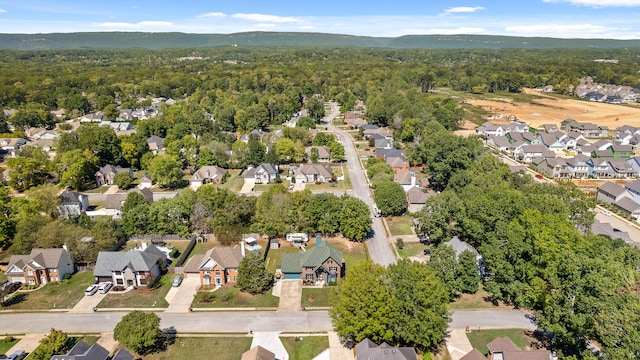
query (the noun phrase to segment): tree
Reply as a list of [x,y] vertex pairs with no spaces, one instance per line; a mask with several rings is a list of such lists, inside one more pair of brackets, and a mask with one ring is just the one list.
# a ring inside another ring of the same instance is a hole
[[257,200],[256,205],[256,209],[255,226],[261,231],[270,236],[283,235],[290,231],[293,221],[294,205],[291,193],[286,190],[282,184],[276,184],[260,195]]
[[129,172],[119,172],[121,173],[117,173],[114,177],[113,183],[119,187],[120,189],[125,190],[129,188],[133,181],[133,178]]
[[431,251],[429,264],[434,270],[437,275],[446,286],[451,297],[455,296],[459,290],[459,281],[457,277],[458,273],[458,267],[455,250],[450,246],[446,244],[442,244]]
[[296,124],[296,127],[302,127],[310,129],[315,129],[316,127],[316,122],[317,121],[312,118],[307,116],[302,116],[304,117],[299,118]]
[[394,338],[393,330],[397,313],[396,300],[387,270],[383,267],[370,261],[363,261],[352,267],[344,281],[339,282],[337,286],[330,294],[330,301],[331,307],[329,311],[333,326],[336,332],[342,339],[356,343],[366,338],[378,343],[385,341],[392,342]]
[[114,339],[118,341],[125,346],[139,354],[143,355],[151,353],[157,348],[162,332],[160,328],[160,318],[154,313],[135,310],[122,317],[124,318],[117,324],[114,330]]
[[42,149],[37,147],[26,146],[21,149],[16,157],[7,159],[7,164],[9,168],[9,185],[18,191],[22,192],[34,186],[40,185],[45,183],[49,177],[50,163],[49,157]]
[[473,294],[477,292],[479,283],[480,283],[481,279],[475,254],[469,250],[465,250],[459,255],[457,270],[457,278],[459,282],[461,292]]
[[64,355],[70,350],[73,344],[67,334],[60,330],[51,329],[51,332],[47,336],[40,340],[39,346],[29,355],[29,359],[44,360],[48,360],[54,355]]
[[321,97],[311,96],[307,100],[306,108],[309,114],[309,116],[317,121],[324,117],[325,113],[324,107],[324,103]]
[[333,142],[329,143],[330,157],[332,161],[337,162],[343,161],[345,156],[344,147],[342,144],[334,140]]
[[375,203],[383,216],[398,216],[404,214],[407,209],[407,201],[405,192],[401,185],[395,182],[386,181],[376,185],[374,196]]
[[357,241],[361,241],[365,239],[371,230],[372,222],[368,206],[361,200],[357,198],[348,196],[344,196],[342,199],[341,215],[340,220],[340,232],[347,238]]
[[319,152],[317,147],[312,147],[310,150],[310,161],[314,164],[316,164],[318,162],[319,156]]
[[247,161],[247,164],[256,166],[262,163],[264,159],[265,155],[265,146],[257,139],[250,139],[248,144],[249,149]]
[[151,177],[156,183],[163,187],[167,187],[171,188],[176,187],[182,183],[183,174],[181,165],[176,156],[170,155],[157,155],[151,162],[148,170]]
[[55,161],[56,170],[60,176],[60,180],[59,184],[63,186],[68,186],[77,190],[82,190],[86,188],[91,184],[95,185],[95,174],[98,168],[99,161],[98,157],[89,150],[74,149],[70,151],[64,152],[58,155]]
[[272,274],[267,270],[263,259],[258,255],[250,253],[240,263],[238,270],[238,275],[236,283],[241,290],[252,294],[260,294],[270,290],[273,285],[274,278]]

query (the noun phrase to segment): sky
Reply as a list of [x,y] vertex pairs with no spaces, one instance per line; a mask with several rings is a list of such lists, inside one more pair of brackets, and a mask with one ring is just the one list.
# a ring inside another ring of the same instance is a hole
[[444,34],[471,34],[584,38],[640,39],[640,0],[474,0],[435,1],[423,0],[344,0],[298,1],[264,0],[208,0],[192,1],[102,0],[0,0],[0,33],[104,32],[109,31],[209,33],[231,33],[251,31],[314,32],[369,36],[395,37],[405,35]]

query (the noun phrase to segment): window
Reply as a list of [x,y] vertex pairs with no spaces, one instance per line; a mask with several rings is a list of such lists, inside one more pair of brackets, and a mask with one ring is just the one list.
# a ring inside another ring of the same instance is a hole
[[124,283],[123,279],[119,279],[121,278],[117,279],[116,280],[116,285],[120,286],[124,285]]
[[208,275],[210,274],[210,271],[209,270],[205,270],[204,269],[203,274]]
[[306,274],[305,277],[305,279],[309,280],[313,280],[313,274]]
[[332,271],[337,271],[337,267],[330,267],[329,270]]
[[237,276],[234,276],[233,278],[234,280],[232,281],[236,282],[237,280]]
[[32,270],[28,270],[27,274],[29,275],[27,276],[33,276],[33,271]]
[[220,274],[220,270],[215,270],[215,274],[216,276],[220,276],[221,272]]
[[120,271],[116,271],[114,272],[116,276],[118,276],[122,275],[122,272]]

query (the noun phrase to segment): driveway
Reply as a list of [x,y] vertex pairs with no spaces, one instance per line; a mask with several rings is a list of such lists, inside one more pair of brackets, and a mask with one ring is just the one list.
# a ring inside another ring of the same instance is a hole
[[261,346],[272,352],[276,355],[276,359],[281,360],[288,360],[289,356],[286,350],[279,337],[279,332],[253,332],[253,339],[251,345],[251,349],[257,346]]
[[191,305],[196,294],[197,290],[200,285],[200,278],[195,276],[184,278],[180,286],[171,288],[165,297],[169,305],[165,311],[166,312],[189,312]]
[[28,353],[33,352],[38,346],[41,339],[49,334],[43,333],[30,333],[32,334],[27,334],[20,339],[15,345],[6,352],[6,355],[9,355],[18,350],[23,350]]
[[245,180],[241,189],[239,192],[241,194],[250,194],[255,186],[255,181],[247,180]]
[[446,340],[447,349],[452,359],[453,360],[459,360],[465,355],[473,349],[471,344],[467,337],[464,329],[456,329],[451,331],[449,336]]
[[281,284],[282,283],[280,291],[280,299],[279,303],[278,312],[289,312],[300,311],[302,294],[302,280],[280,280]]
[[88,296],[85,295],[68,313],[92,313],[94,308],[96,308],[98,305],[104,298],[107,294],[102,294],[97,291],[94,295]]

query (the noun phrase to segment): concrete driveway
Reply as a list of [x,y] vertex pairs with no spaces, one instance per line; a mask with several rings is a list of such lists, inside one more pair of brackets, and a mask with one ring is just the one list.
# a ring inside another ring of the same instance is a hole
[[254,332],[251,347],[261,346],[272,352],[276,355],[275,358],[279,360],[288,360],[289,356],[286,350],[279,337],[279,332]]
[[89,313],[93,312],[93,309],[98,306],[98,305],[106,295],[98,292],[93,295],[89,296],[84,296],[68,313]]
[[196,294],[197,290],[200,285],[200,281],[199,277],[194,276],[183,279],[183,280],[180,286],[171,288],[165,297],[169,305],[165,312],[188,312],[191,305]]
[[281,284],[280,297],[278,312],[287,312],[300,311],[301,302],[302,294],[302,280],[280,280]]
[[471,344],[466,335],[465,330],[461,329],[455,329],[450,331],[450,335],[446,340],[447,349],[452,359],[453,360],[459,360],[465,355],[473,349]]
[[15,345],[6,352],[6,355],[9,355],[18,350],[23,350],[28,353],[33,352],[38,346],[41,339],[48,335],[44,333],[30,333],[32,334],[27,334],[20,339]]

